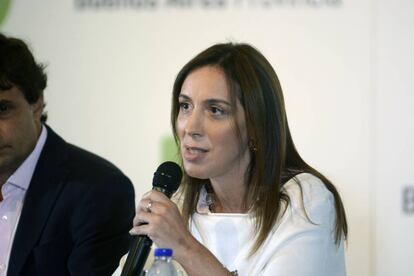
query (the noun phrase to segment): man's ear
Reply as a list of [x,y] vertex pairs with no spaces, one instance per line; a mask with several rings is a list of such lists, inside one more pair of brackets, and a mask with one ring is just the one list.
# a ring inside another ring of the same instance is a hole
[[40,120],[41,116],[43,112],[44,104],[43,94],[41,95],[40,95],[38,99],[35,103],[31,104],[34,116]]

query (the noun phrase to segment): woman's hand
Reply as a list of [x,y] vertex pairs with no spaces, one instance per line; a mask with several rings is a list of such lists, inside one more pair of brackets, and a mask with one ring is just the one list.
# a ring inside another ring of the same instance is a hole
[[173,249],[174,259],[180,263],[187,273],[187,275],[194,276],[214,275],[219,276],[227,276],[229,273],[210,251],[197,241],[188,230],[186,224],[183,220],[176,204],[174,203],[163,194],[157,191],[153,190],[144,195],[138,205],[136,213],[130,233],[134,235],[147,235],[155,243],[160,247]]
[[172,248],[174,251],[174,258],[179,259],[187,250],[196,241],[188,230],[186,224],[181,216],[176,204],[174,203],[162,193],[154,190],[152,190],[143,196],[137,207],[136,214],[133,223],[133,227],[130,232],[131,234],[138,235],[147,235],[158,247],[167,248]]

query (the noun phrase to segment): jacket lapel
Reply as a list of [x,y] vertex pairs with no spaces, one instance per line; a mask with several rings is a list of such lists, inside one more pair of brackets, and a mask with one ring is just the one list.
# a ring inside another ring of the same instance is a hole
[[33,248],[41,237],[42,231],[61,191],[64,186],[64,180],[67,173],[64,164],[67,157],[66,146],[66,142],[55,133],[47,126],[48,135],[46,142],[40,156],[29,187],[26,193],[25,199],[19,222],[16,231],[10,256],[9,262],[8,275],[19,275]]

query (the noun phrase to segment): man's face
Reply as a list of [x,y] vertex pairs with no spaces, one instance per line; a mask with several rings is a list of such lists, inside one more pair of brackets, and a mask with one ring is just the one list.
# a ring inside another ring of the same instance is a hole
[[41,125],[40,119],[43,109],[43,97],[40,97],[38,101],[32,104],[27,102],[22,92],[17,86],[13,86],[10,90],[0,90],[0,187],[8,178],[21,164],[32,151],[35,146],[40,133]]

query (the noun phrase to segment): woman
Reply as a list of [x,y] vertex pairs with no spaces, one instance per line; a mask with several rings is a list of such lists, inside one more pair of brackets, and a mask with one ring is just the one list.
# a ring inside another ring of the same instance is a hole
[[160,247],[173,248],[175,260],[180,263],[188,275],[207,275],[338,276],[345,275],[343,242],[347,235],[347,224],[344,210],[339,194],[330,181],[303,161],[294,146],[288,126],[281,86],[274,70],[262,54],[248,44],[216,44],[193,58],[178,74],[173,88],[172,119],[173,132],[179,147],[185,172],[181,189],[181,213],[175,203],[156,190],[145,194],[138,206],[131,233],[149,236]]

